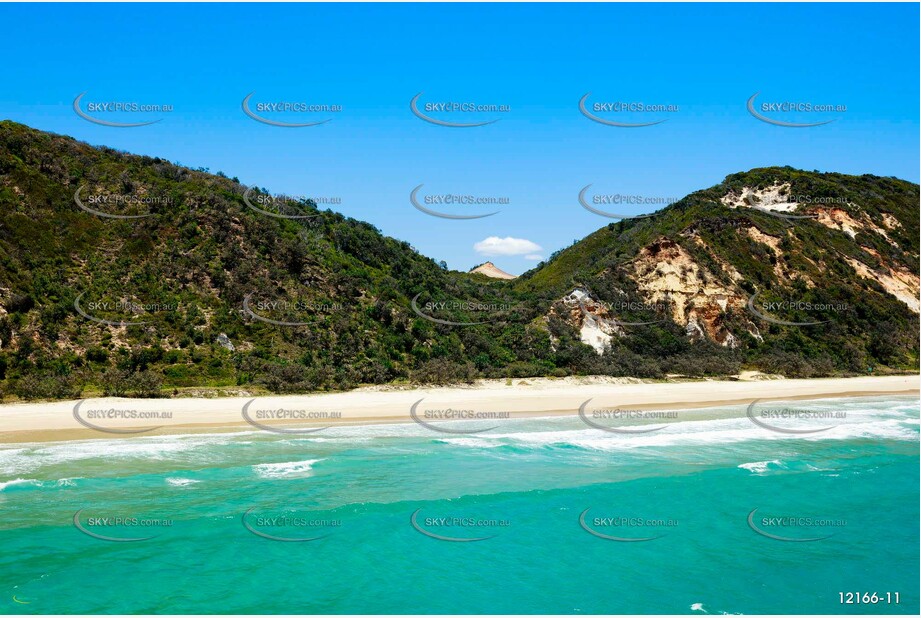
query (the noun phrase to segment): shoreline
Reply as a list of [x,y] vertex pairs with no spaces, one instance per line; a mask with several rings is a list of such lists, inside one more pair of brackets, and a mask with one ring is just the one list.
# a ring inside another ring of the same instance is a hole
[[[309,435],[305,429],[333,426],[414,422],[409,410],[417,403],[420,416],[424,410],[463,410],[486,415],[504,412],[510,418],[576,415],[581,404],[592,399],[592,408],[604,406],[639,410],[692,409],[746,404],[757,400],[795,400],[888,395],[920,395],[918,374],[893,376],[840,378],[745,380],[708,380],[681,382],[656,382],[625,378],[593,377],[562,379],[534,378],[487,381],[464,387],[426,387],[399,389],[368,387],[347,392],[255,397],[148,399],[108,398],[0,405],[0,444],[140,437],[162,435],[264,430],[283,435],[283,428],[302,428],[297,435]],[[288,418],[283,421],[268,420],[266,413],[280,410],[313,418]],[[252,422],[244,419],[244,408],[248,402],[247,415]],[[140,417],[153,414],[160,418]]]

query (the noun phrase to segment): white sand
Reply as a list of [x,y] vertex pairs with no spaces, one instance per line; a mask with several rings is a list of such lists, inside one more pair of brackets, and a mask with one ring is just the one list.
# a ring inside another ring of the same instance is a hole
[[[515,380],[509,385],[504,381],[494,380],[467,387],[407,388],[371,387],[343,393],[258,397],[249,408],[250,418],[259,419],[258,410],[283,410],[299,412],[339,413],[341,418],[276,421],[256,420],[263,424],[278,427],[342,424],[366,424],[384,422],[410,422],[410,408],[417,401],[424,399],[418,410],[451,408],[484,412],[508,412],[511,417],[576,414],[580,405],[591,397],[593,406],[629,407],[637,409],[679,409],[747,403],[757,399],[800,399],[881,394],[919,394],[919,375],[791,380],[655,382],[600,377],[555,379],[543,378]],[[84,400],[80,405],[80,417],[99,427],[114,429],[161,427],[153,431],[134,435],[212,431],[219,429],[254,430],[242,417],[242,408],[252,397],[227,397],[210,399],[177,398],[173,399],[145,399],[101,398]],[[114,434],[87,428],[74,418],[75,401],[0,405],[0,443],[119,437]],[[90,413],[100,410],[170,413],[171,418],[91,418]]]

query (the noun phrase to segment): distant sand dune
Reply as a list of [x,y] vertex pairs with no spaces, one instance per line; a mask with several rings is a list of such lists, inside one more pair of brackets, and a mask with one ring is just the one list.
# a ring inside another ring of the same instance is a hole
[[503,271],[497,267],[491,262],[487,262],[471,270],[470,273],[475,273],[482,274],[488,277],[508,280],[517,278],[515,276]]

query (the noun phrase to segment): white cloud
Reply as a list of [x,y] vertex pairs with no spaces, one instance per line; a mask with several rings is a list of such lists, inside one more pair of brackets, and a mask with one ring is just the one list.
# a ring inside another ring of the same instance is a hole
[[526,260],[535,261],[540,261],[544,259],[542,255],[538,254],[529,254],[524,256]]
[[483,255],[490,256],[506,256],[529,255],[529,259],[536,255],[536,252],[541,251],[542,247],[529,240],[510,237],[500,238],[496,236],[492,236],[474,244],[475,251]]

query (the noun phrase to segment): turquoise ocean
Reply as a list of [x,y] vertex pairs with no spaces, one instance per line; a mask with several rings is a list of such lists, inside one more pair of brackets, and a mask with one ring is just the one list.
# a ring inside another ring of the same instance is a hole
[[445,428],[488,431],[472,434],[437,432],[415,424],[332,427],[312,434],[286,435],[255,431],[0,445],[0,611],[9,614],[108,613],[343,613],[764,614],[919,614],[919,400],[889,396],[798,401],[797,408],[838,414],[834,421],[806,420],[802,426],[830,428],[806,435],[772,431],[751,423],[742,406],[683,411],[652,433],[622,434],[587,427],[577,416],[445,424]]

